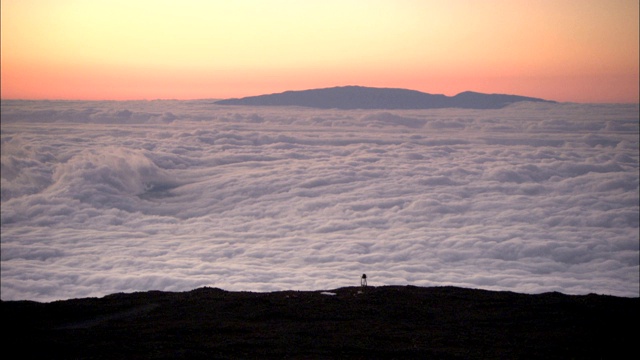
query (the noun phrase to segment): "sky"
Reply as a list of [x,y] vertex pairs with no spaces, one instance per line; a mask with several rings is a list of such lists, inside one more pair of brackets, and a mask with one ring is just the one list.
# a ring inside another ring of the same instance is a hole
[[360,275],[366,272],[369,285],[453,286],[528,293],[600,294],[633,297],[640,296],[638,104],[519,103],[495,110],[447,109],[425,110],[345,110],[284,107],[246,107],[217,105],[209,101],[2,101],[0,298],[4,300],[50,301],[148,290],[187,291],[206,285],[232,291],[323,290],[360,285]]
[[462,0],[440,1],[423,0],[223,1],[185,0],[2,0],[1,5],[1,99],[64,99],[87,100],[176,99],[204,99],[239,97],[295,90],[350,85],[405,88],[437,94],[454,95],[463,91],[518,94],[565,102],[634,103],[639,102],[639,6],[637,0]]

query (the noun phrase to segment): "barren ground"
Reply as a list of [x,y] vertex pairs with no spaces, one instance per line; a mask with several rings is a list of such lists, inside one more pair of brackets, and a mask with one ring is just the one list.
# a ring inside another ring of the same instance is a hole
[[608,359],[628,357],[638,351],[638,321],[640,298],[625,298],[599,295],[571,296],[558,293],[531,295],[449,287],[385,286],[362,288],[353,287],[322,291],[287,291],[267,293],[229,292],[214,288],[202,288],[187,292],[175,293],[154,291],[43,303],[24,301],[2,301],[4,352],[24,358],[70,359],[215,359],[236,358],[373,359],[377,358],[486,359]]

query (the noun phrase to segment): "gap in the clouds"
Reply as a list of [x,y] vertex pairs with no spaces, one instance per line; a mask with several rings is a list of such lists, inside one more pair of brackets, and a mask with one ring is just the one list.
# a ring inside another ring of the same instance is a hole
[[145,183],[144,186],[144,192],[137,195],[140,199],[152,201],[178,196],[171,191],[180,186],[172,184],[152,183]]

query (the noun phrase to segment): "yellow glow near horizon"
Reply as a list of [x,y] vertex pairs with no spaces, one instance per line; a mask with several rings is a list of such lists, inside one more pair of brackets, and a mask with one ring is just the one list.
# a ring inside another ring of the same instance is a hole
[[133,0],[2,0],[2,98],[94,99],[215,98],[246,96],[287,90],[346,85],[400,87],[450,95],[467,90],[500,93],[514,93],[563,101],[594,102],[638,102],[638,2],[634,0],[543,0],[539,1],[495,0],[480,1],[460,0],[445,1],[411,0],[238,1],[170,0],[139,1]]

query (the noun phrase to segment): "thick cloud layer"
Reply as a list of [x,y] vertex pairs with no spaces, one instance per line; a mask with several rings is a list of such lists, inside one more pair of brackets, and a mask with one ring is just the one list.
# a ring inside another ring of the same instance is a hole
[[416,110],[412,111],[316,110],[300,108],[251,108],[214,105],[212,101],[91,102],[2,101],[1,296],[3,300],[27,299],[43,301],[147,290],[182,291],[204,286],[253,291],[328,289],[359,284],[359,276],[366,272],[370,285],[411,284],[422,286],[449,285],[530,293],[557,291],[570,294],[596,293],[639,297],[639,228],[638,105],[520,104],[499,110]]

